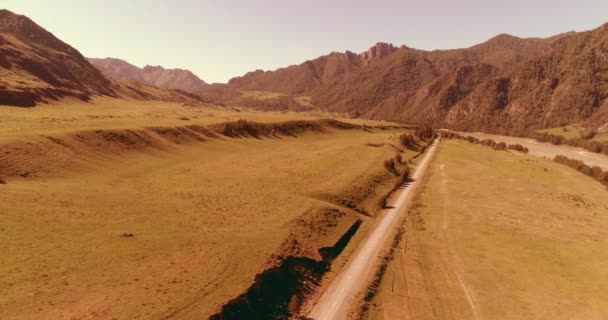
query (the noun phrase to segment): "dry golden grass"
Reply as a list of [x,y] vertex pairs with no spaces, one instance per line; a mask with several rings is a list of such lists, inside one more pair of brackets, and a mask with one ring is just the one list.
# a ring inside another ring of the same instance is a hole
[[42,104],[34,108],[0,107],[0,139],[4,140],[22,136],[30,136],[38,134],[60,134],[87,130],[110,129],[132,129],[150,126],[180,126],[197,124],[202,125],[244,119],[261,122],[274,122],[294,120],[312,120],[331,117],[339,120],[358,124],[379,125],[391,125],[391,122],[356,119],[348,119],[336,114],[324,112],[307,113],[285,112],[265,112],[250,110],[242,110],[205,104],[195,105],[184,105],[177,103],[129,100],[106,98],[97,98],[91,103],[65,100],[57,104]]
[[[566,126],[553,128],[550,129],[538,130],[540,132],[546,132],[550,134],[562,136],[567,139],[572,139],[581,138],[585,130],[583,126],[579,124],[574,124]],[[608,141],[608,133],[601,133],[594,136],[592,140],[597,141],[603,142],[604,141]]]
[[604,186],[566,166],[517,153],[495,151],[489,148],[458,141],[443,142],[425,188],[420,194],[419,203],[411,212],[406,224],[406,236],[386,274],[373,319],[606,319],[608,315],[608,256],[606,252],[608,235],[608,196]]
[[279,98],[285,96],[285,94],[278,93],[274,92],[262,91],[241,91],[242,95],[241,97],[246,98],[253,98],[259,100],[270,100]]
[[[372,210],[376,199],[391,188],[395,178],[382,166],[383,161],[395,155],[394,144],[402,130],[330,130],[324,133],[307,133],[294,137],[255,139],[210,138],[205,142],[168,143],[162,148],[137,148],[125,151],[116,142],[100,140],[96,147],[66,152],[66,159],[39,172],[34,167],[32,176],[6,178],[7,184],[0,186],[0,319],[66,319],[91,317],[97,319],[159,319],[172,315],[177,319],[203,318],[218,310],[222,303],[244,291],[277,251],[302,216],[308,216],[323,208],[334,207],[340,198],[357,198],[367,210]],[[240,112],[207,106],[199,108],[162,103],[101,100],[92,105],[74,103],[28,109],[9,108],[0,110],[3,126],[0,130],[0,147],[6,143],[41,143],[49,135],[72,148],[78,145],[74,137],[82,131],[207,124],[245,118],[258,121],[280,121],[318,118],[310,115],[271,113]],[[345,208],[340,209],[349,213],[325,237],[307,239],[310,247],[331,245],[355,218],[371,220]],[[41,158],[55,156],[62,148],[17,154],[21,162],[38,164]],[[387,145],[370,148],[369,143]]]
[[315,108],[315,107],[312,103],[312,98],[309,96],[297,96],[299,97],[295,97],[294,100],[301,105],[305,107],[311,108]]

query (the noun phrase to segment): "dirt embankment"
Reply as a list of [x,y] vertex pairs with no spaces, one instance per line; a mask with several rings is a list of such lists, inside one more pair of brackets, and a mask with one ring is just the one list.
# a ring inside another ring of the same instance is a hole
[[26,178],[47,175],[67,169],[80,168],[95,169],[94,161],[110,161],[112,157],[135,151],[168,151],[173,147],[181,144],[203,142],[215,138],[271,138],[292,137],[309,132],[321,133],[336,130],[356,129],[360,126],[333,120],[301,121],[293,121],[277,123],[260,123],[243,120],[207,126],[194,125],[175,127],[149,127],[137,129],[96,130],[84,131],[56,136],[47,135],[28,138],[24,140],[11,141],[0,145],[0,175],[5,179],[16,177]]
[[247,291],[224,305],[221,311],[209,318],[213,320],[250,319],[290,319],[298,313],[299,308],[307,295],[313,292],[319,284],[324,274],[330,269],[332,261],[341,254],[361,225],[363,220],[356,220],[346,232],[331,246],[317,249],[322,258],[318,260],[299,256],[289,256],[279,259],[279,264],[275,267],[266,270],[255,277],[255,281]]
[[[394,179],[400,186],[409,175],[409,169],[406,162],[401,157],[403,150],[394,145],[396,155],[392,166],[378,176],[374,177],[363,187],[350,189],[340,196],[329,199],[323,199],[342,207],[340,208],[326,208],[305,214],[296,221],[289,236],[280,247],[277,254],[270,259],[268,268],[256,276],[254,282],[244,293],[225,304],[219,312],[210,318],[214,320],[237,319],[291,319],[301,313],[304,301],[318,289],[325,274],[330,268],[334,260],[341,254],[364,221],[374,216],[379,207],[373,206],[368,211],[364,209],[370,201],[375,204],[380,196],[383,200],[387,191],[389,195],[395,190],[391,188]],[[335,239],[338,229],[341,235],[333,244],[318,248],[319,244],[328,243],[328,239]],[[267,127],[257,130],[271,136],[277,128]],[[310,128],[314,131],[324,131],[323,127],[312,126],[304,123],[304,128]],[[326,122],[327,126],[344,128],[340,122]],[[234,125],[245,127],[245,132],[252,130],[243,123]],[[425,141],[417,141],[421,147]],[[423,153],[423,147],[415,150]]]

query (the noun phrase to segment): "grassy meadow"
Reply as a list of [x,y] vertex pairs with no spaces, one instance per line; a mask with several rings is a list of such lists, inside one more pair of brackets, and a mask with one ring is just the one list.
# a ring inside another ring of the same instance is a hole
[[384,277],[381,292],[376,300],[371,319],[606,319],[608,315],[608,235],[608,191],[599,183],[566,166],[519,153],[499,151],[461,141],[450,140],[442,142],[425,186],[406,221],[406,232]]
[[[355,220],[374,221],[368,217],[340,205],[340,200],[350,200],[373,214],[378,199],[391,188],[397,179],[384,168],[383,161],[395,156],[399,129],[337,130],[263,139],[222,137],[172,143],[145,128],[152,126],[204,125],[245,118],[256,121],[271,122],[318,118],[323,115],[239,111],[209,106],[196,107],[150,102],[145,103],[108,100],[89,105],[78,103],[29,109],[0,108],[0,118],[8,125],[0,128],[2,159],[20,166],[27,174],[1,177],[8,183],[0,185],[0,319],[164,319],[168,317],[179,319],[203,318],[217,311],[222,304],[241,293],[252,283],[255,275],[268,267],[286,239],[296,237],[311,256],[322,246],[332,245]],[[84,131],[101,130],[134,130],[159,144],[158,148],[120,140],[107,141]],[[300,225],[300,221],[316,221],[318,213],[327,208],[337,208],[346,213],[320,236]],[[59,146],[41,148],[51,140]],[[407,150],[405,158],[414,154]]]

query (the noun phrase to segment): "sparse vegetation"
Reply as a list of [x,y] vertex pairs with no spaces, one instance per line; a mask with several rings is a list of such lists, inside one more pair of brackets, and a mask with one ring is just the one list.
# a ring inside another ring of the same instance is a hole
[[594,140],[589,139],[593,131],[589,131],[586,135],[583,133],[579,136],[567,138],[565,136],[552,133],[556,131],[540,131],[525,129],[511,128],[513,129],[493,130],[488,130],[488,132],[492,132],[497,134],[528,138],[534,139],[541,142],[545,142],[557,145],[562,145],[562,144],[570,146],[583,148],[591,152],[608,155],[608,142],[604,141]]
[[396,190],[401,187],[409,180],[410,176],[411,170],[407,164],[408,163],[404,163],[403,166],[403,171],[398,175],[401,177],[397,182],[396,180],[395,184],[391,190],[379,199],[379,207],[382,208],[387,208],[388,199],[393,195]]
[[395,157],[395,159],[394,157],[396,163],[401,164],[403,164],[403,158],[401,154],[399,152]]
[[415,151],[419,151],[420,147],[413,135],[409,133],[405,133],[399,136],[399,141],[401,145],[411,150]]
[[477,138],[469,136],[463,136],[453,132],[447,131],[441,132],[441,137],[445,139],[457,139],[469,142],[469,143],[482,145],[487,146],[499,151],[503,151],[508,149],[524,153],[528,153],[529,151],[527,148],[519,144],[507,144],[503,142],[496,143],[496,141],[489,139],[485,139],[481,140]]
[[436,134],[433,128],[432,128],[428,126],[423,126],[416,128],[415,133],[416,137],[421,140],[426,141],[432,140],[435,138]]
[[366,146],[368,146],[376,148],[380,148],[384,146],[386,144],[382,143],[367,143]]
[[391,158],[384,161],[384,167],[390,172],[397,176],[399,176],[400,175],[395,166],[395,162],[394,159]]
[[343,206],[353,210],[361,214],[366,216],[370,216],[370,213],[354,204],[353,201],[346,199],[344,199],[340,201],[339,204]]

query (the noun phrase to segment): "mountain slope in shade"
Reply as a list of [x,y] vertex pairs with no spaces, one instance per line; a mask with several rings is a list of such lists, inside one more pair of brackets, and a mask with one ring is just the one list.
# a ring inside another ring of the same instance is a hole
[[298,65],[271,71],[257,71],[230,80],[228,85],[235,90],[252,90],[269,91],[292,95],[310,95],[314,105],[323,109],[360,115],[368,118],[426,122],[464,129],[495,129],[501,127],[548,127],[580,122],[599,127],[608,121],[608,113],[606,87],[608,72],[606,58],[606,26],[590,31],[578,33],[572,32],[545,39],[533,38],[524,39],[504,34],[495,37],[479,45],[462,49],[426,51],[380,44],[361,54],[333,53]]
[[63,42],[28,18],[24,16],[15,14],[7,10],[0,10],[0,105],[27,106],[33,106],[39,102],[48,102],[67,97],[72,97],[87,101],[95,96],[109,96],[119,98],[151,99],[177,101],[189,101],[194,98],[179,92],[163,90],[138,84],[125,84],[107,78],[84,58],[76,49]]
[[103,76],[100,72],[87,62],[77,50],[66,44],[24,16],[14,14],[7,10],[0,10],[0,74],[0,104],[13,104],[27,106],[34,105],[36,101],[47,97],[52,99],[67,96],[74,96],[85,100],[95,94],[116,96],[117,92],[112,87],[110,81]]
[[121,81],[132,81],[167,89],[180,89],[192,93],[198,93],[208,85],[189,70],[177,69],[166,69],[160,66],[147,66],[140,68],[120,59],[110,58],[101,59],[93,58],[86,59],[104,74],[109,77]]
[[608,24],[594,30],[580,33],[570,33],[556,39],[536,55],[520,63],[503,69],[499,75],[482,83],[467,97],[455,105],[446,118],[447,122],[465,128],[470,127],[475,128],[480,127],[480,117],[486,121],[486,126],[500,127],[506,124],[517,127],[549,127],[584,122],[591,127],[596,128],[608,123]]

